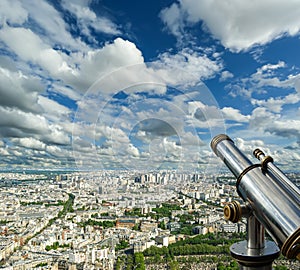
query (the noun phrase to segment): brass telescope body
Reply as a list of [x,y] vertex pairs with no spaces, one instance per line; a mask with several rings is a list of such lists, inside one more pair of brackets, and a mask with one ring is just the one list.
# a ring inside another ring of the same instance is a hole
[[262,162],[258,164],[254,164],[237,148],[232,140],[226,134],[220,134],[211,140],[211,147],[216,155],[220,157],[237,179],[236,185],[237,191],[246,204],[246,206],[241,206],[236,202],[226,205],[224,209],[225,218],[236,223],[241,217],[246,215],[246,209],[250,210],[251,214],[259,221],[279,247],[283,255],[290,259],[300,259],[300,190],[273,164],[273,160],[270,156],[265,156],[261,150],[256,149],[253,154]]

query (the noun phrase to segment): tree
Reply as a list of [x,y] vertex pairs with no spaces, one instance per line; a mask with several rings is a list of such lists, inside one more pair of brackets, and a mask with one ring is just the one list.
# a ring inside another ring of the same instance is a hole
[[159,225],[157,226],[163,230],[167,229],[166,228],[166,226],[164,221],[162,221],[158,224]]
[[135,269],[138,270],[144,270],[146,269],[145,264],[144,256],[143,253],[139,252],[138,252],[134,254],[134,261]]
[[126,248],[129,247],[129,243],[127,241],[123,240],[121,240],[120,243],[117,244],[115,248],[116,251],[118,251]]
[[168,265],[170,270],[176,270],[180,269],[179,266],[178,262],[176,261],[171,261],[171,263],[170,261]]
[[277,265],[279,266],[275,266],[274,270],[287,270],[289,269],[285,266]]
[[219,262],[217,266],[217,270],[226,270],[226,269],[225,265],[221,262]]
[[133,257],[134,256],[131,255],[127,256],[126,269],[127,270],[132,270],[133,268],[133,264],[134,266],[133,261]]

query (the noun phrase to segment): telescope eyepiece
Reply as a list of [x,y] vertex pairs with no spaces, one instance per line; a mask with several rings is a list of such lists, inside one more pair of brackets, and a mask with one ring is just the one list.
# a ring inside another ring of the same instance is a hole
[[253,155],[259,160],[261,161],[261,165],[264,170],[267,170],[268,168],[268,163],[273,163],[274,161],[272,157],[270,156],[266,156],[263,151],[257,148],[253,151]]
[[230,137],[225,134],[220,134],[216,136],[212,139],[210,146],[211,144],[211,148],[218,157],[217,149],[218,148],[216,148],[219,143],[224,140],[228,140],[232,142],[233,143],[232,139]]
[[253,155],[258,159],[260,159],[260,156],[263,156],[264,158],[265,155],[263,151],[258,148],[257,148],[253,151]]

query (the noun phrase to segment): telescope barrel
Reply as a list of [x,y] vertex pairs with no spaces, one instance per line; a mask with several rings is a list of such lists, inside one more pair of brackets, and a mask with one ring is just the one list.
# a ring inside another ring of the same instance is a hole
[[300,191],[294,183],[274,164],[273,163],[273,158],[269,156],[265,156],[265,155],[260,149],[256,149],[252,152],[256,158],[261,161],[262,167],[264,169],[269,170],[267,171],[271,173],[275,176],[272,178],[278,179],[278,183],[285,186],[289,191],[291,195],[293,195],[300,205]]
[[300,207],[299,202],[300,196],[297,196],[296,190],[292,191],[290,187],[283,183],[281,178],[276,177],[277,175],[262,169],[261,164],[254,164],[237,148],[232,140],[227,135],[221,134],[211,140],[211,147],[217,156],[220,157],[237,179],[236,187],[239,194],[245,202],[249,203],[254,215],[257,219],[265,228],[270,235],[280,248],[284,256],[288,258],[295,258],[300,256]]

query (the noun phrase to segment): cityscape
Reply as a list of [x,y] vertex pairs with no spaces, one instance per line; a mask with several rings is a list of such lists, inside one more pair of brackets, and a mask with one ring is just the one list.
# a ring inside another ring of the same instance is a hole
[[[118,171],[76,172],[60,173],[56,172],[23,172],[15,173],[4,172],[0,174],[0,234],[0,268],[9,270],[26,269],[238,269],[236,262],[231,258],[228,250],[230,244],[246,237],[246,222],[232,223],[224,219],[223,210],[224,205],[233,200],[240,200],[235,187],[235,180],[228,172],[209,176],[200,174],[179,173],[175,171],[143,172]],[[299,262],[281,257],[274,262],[275,269],[299,269]],[[300,185],[300,174],[289,174],[289,178],[296,184]]]
[[245,270],[253,269],[300,270],[300,103],[300,1],[258,0],[246,1],[190,0],[132,1],[104,0],[0,0],[0,270]]

